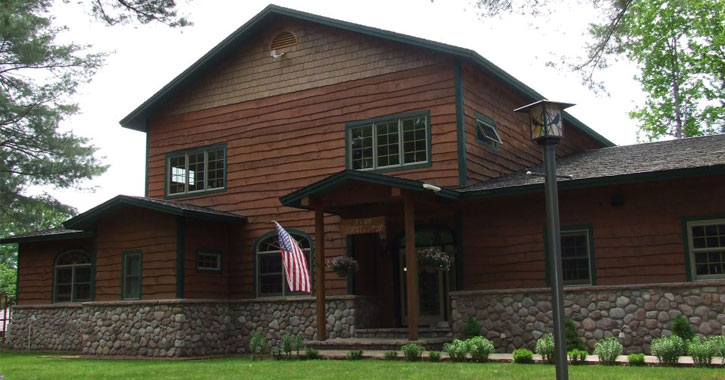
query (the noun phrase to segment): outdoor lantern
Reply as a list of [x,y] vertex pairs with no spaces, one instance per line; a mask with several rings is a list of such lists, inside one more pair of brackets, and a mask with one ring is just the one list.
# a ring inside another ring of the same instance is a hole
[[514,110],[514,112],[528,112],[530,116],[530,125],[531,139],[537,142],[554,139],[557,140],[563,138],[563,123],[562,110],[569,107],[573,106],[574,104],[549,101],[544,99],[519,108]]

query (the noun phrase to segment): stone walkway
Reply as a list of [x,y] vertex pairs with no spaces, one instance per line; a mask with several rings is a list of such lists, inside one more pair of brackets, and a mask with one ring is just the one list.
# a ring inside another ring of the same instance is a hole
[[[347,359],[348,350],[320,350],[319,353],[321,357],[328,359]],[[513,354],[509,353],[494,353],[489,356],[489,362],[508,363],[512,363]],[[383,359],[386,351],[380,350],[363,351],[363,358],[372,359]],[[693,358],[688,357],[680,357],[678,366],[694,366]],[[645,363],[648,365],[655,365],[659,364],[658,359],[654,356],[645,355]],[[599,364],[598,356],[594,355],[587,355],[586,362],[587,365]],[[620,355],[617,359],[617,363],[621,365],[626,365],[628,360],[626,355]],[[712,361],[714,366],[723,367],[723,358],[716,358]],[[449,361],[450,359],[447,353],[441,351],[441,361]],[[544,363],[540,355],[534,354],[533,356],[536,363]],[[424,360],[429,359],[429,351],[424,351],[423,356]],[[403,351],[397,351],[399,359],[403,360]]]

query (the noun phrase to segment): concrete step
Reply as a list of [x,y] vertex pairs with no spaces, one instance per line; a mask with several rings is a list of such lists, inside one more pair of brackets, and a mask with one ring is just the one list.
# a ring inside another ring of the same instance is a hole
[[[407,338],[408,330],[407,328],[369,328],[367,329],[356,329],[354,334],[356,338],[379,338],[402,339]],[[453,336],[451,328],[418,328],[419,337],[424,338],[452,338]]]
[[[347,351],[355,349],[361,349],[364,351],[381,350],[379,351],[394,350],[400,350],[403,345],[411,342],[406,338],[336,338],[323,341],[310,340],[305,342],[305,346],[320,350],[328,350]],[[450,342],[453,338],[441,337],[435,337],[431,338],[422,338],[412,342],[421,345],[427,350],[441,350],[444,343]]]

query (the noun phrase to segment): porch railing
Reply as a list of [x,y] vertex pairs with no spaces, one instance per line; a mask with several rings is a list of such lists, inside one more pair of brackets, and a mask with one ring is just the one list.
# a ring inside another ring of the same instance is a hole
[[11,309],[10,296],[4,293],[0,293],[0,344],[5,343],[7,338],[6,334],[11,318]]

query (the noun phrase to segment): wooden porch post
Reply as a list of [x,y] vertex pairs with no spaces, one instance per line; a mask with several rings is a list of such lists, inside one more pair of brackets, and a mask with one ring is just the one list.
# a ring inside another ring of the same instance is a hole
[[408,195],[404,199],[404,210],[406,267],[407,267],[406,276],[408,331],[408,339],[414,341],[418,339],[418,304],[419,300],[418,273],[418,266],[416,254],[415,224],[414,215],[414,206],[413,201]]
[[322,341],[326,340],[326,323],[325,300],[325,274],[324,251],[324,211],[319,207],[315,209],[315,286],[316,302],[317,324],[317,340]]

